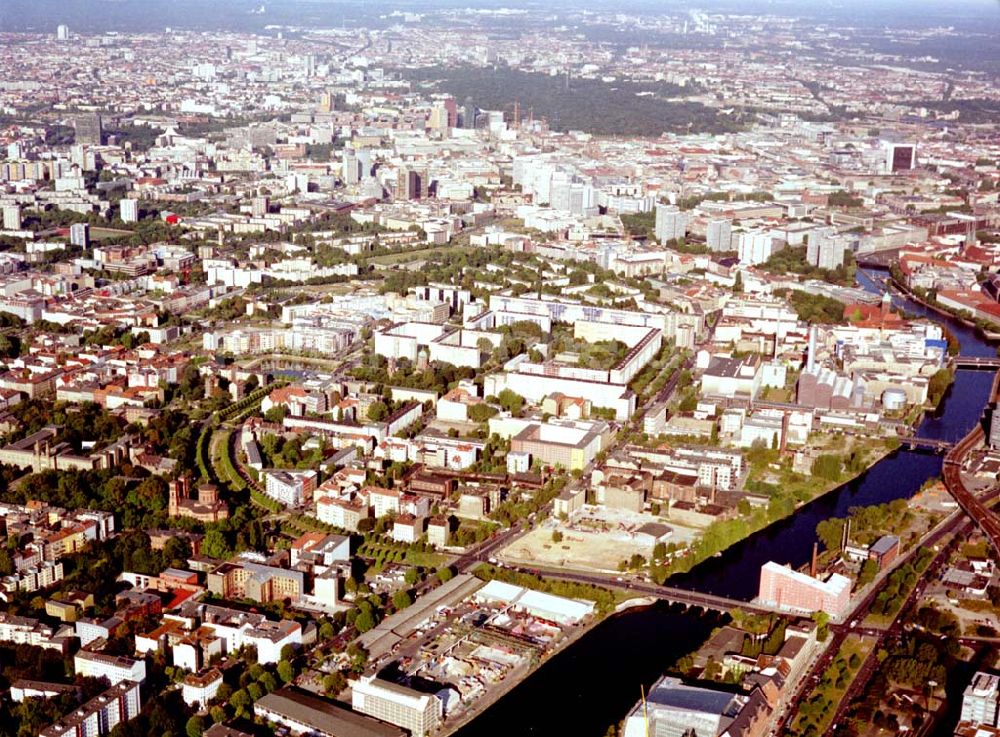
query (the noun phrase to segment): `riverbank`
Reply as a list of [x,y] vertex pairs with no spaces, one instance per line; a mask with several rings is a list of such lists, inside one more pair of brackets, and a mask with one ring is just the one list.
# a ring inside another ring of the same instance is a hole
[[[647,687],[683,656],[700,646],[719,619],[697,617],[661,602],[649,607],[634,607],[606,619],[567,649],[560,648],[560,657],[550,659],[484,713],[458,732],[458,737],[490,737],[515,731],[519,734],[572,734],[582,737],[604,737],[608,726],[621,720],[638,699],[642,684]],[[689,590],[748,601],[757,595],[760,567],[769,560],[780,560],[797,568],[809,561],[819,521],[848,515],[850,509],[912,497],[928,479],[941,476],[942,456],[928,452],[886,448],[865,472],[804,504],[786,517],[709,558],[686,573],[673,575],[670,584]],[[951,441],[966,434],[979,418],[992,389],[992,374],[982,371],[959,371],[938,412],[927,412],[916,436]],[[997,353],[970,328],[896,295],[903,308],[947,324],[965,357],[993,357]],[[885,289],[873,284],[868,288],[880,295]],[[552,709],[557,700],[564,708]]]
[[[678,567],[670,571],[664,582],[671,582],[675,577],[684,575],[711,558],[719,555],[773,526],[778,525],[796,514],[804,507],[814,503],[829,494],[858,480],[886,458],[899,450],[898,442],[892,445],[886,443],[882,448],[875,451],[875,455],[865,461],[865,466],[846,476],[820,483],[810,490],[808,496],[798,499],[790,506],[771,503],[764,512],[764,519],[760,519],[756,514],[762,510],[756,510],[747,518],[720,520],[711,524],[703,531],[702,536],[692,548],[695,552],[681,559]],[[732,535],[732,531],[739,522],[747,526],[737,535]],[[768,482],[774,485],[787,484],[787,479],[775,478]],[[725,541],[724,545],[705,544],[705,540],[712,542],[719,540]],[[819,477],[811,475],[809,479],[819,482]],[[716,535],[715,530],[724,531],[730,533]]]
[[474,702],[471,707],[454,722],[447,723],[439,733],[440,737],[449,737],[465,727],[494,704],[531,676],[551,659],[565,650],[608,618],[595,618],[589,622],[578,626],[552,649],[543,655],[537,663],[528,663],[516,669],[499,684]]
[[904,294],[906,298],[939,315],[953,321],[958,322],[974,332],[981,339],[986,342],[993,343],[1000,343],[1000,332],[991,332],[984,329],[974,320],[964,316],[935,303],[930,302],[917,295],[914,291],[890,274],[887,282]]
[[[617,724],[640,697],[641,688],[647,687],[678,659],[705,641],[714,628],[728,620],[720,614],[706,613],[697,618],[659,601],[649,605],[637,605],[593,623],[570,644],[563,646],[518,684],[510,684],[504,696],[469,723],[451,725],[438,734],[462,737],[494,737],[499,734],[524,735],[578,735],[582,737],[604,737],[609,725]],[[557,696],[561,707],[552,708]]]
[[490,707],[549,663],[554,658],[567,650],[575,643],[590,633],[598,627],[622,615],[649,608],[657,605],[657,600],[651,597],[638,597],[624,600],[617,605],[614,611],[607,616],[596,616],[590,621],[577,626],[551,650],[546,653],[536,662],[526,664],[513,672],[496,687],[475,702],[469,710],[465,712],[454,722],[445,724],[443,729],[437,733],[440,737],[449,737],[467,726]]

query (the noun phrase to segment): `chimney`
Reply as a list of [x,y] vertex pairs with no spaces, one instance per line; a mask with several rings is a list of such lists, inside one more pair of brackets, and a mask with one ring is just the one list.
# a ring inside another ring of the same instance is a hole
[[816,326],[814,325],[809,328],[809,338],[806,370],[812,372],[815,366],[816,348]]
[[849,516],[845,521],[842,534],[841,549],[842,551],[846,549],[847,545],[849,544],[851,532],[851,519]]
[[817,575],[818,565],[818,542],[814,542],[813,549],[811,564],[810,569],[810,576],[815,579]]

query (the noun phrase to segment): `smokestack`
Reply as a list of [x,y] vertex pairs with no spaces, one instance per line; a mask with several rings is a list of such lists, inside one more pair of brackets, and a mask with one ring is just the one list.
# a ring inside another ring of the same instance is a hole
[[845,521],[843,529],[841,545],[841,551],[844,551],[849,543],[851,531],[851,519],[849,516]]
[[818,567],[818,542],[814,542],[813,549],[811,564],[810,569],[810,576],[816,579]]
[[809,328],[809,338],[806,370],[812,372],[815,366],[816,350],[816,326],[814,325]]

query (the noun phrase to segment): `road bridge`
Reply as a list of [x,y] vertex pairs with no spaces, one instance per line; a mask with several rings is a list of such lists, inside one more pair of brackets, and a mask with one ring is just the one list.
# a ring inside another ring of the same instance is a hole
[[777,614],[792,615],[793,613],[774,606],[740,600],[717,595],[673,587],[657,585],[649,582],[624,579],[620,581],[615,578],[588,573],[546,569],[531,572],[546,578],[578,582],[604,587],[624,589],[639,595],[652,597],[670,603],[727,613],[737,608],[757,614]]

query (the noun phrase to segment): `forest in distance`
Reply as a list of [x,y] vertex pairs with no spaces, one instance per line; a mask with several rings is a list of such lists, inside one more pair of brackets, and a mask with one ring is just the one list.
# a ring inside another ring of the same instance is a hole
[[639,84],[622,81],[607,82],[597,79],[525,72],[499,65],[495,67],[433,67],[399,70],[404,77],[417,84],[429,84],[455,97],[460,106],[470,98],[479,109],[502,110],[510,117],[516,101],[525,117],[531,110],[536,120],[545,117],[553,130],[579,130],[596,135],[657,136],[665,132],[714,134],[737,131],[742,127],[737,118],[723,114],[715,109],[694,101],[671,99],[676,96],[697,93],[695,89],[667,83]]

